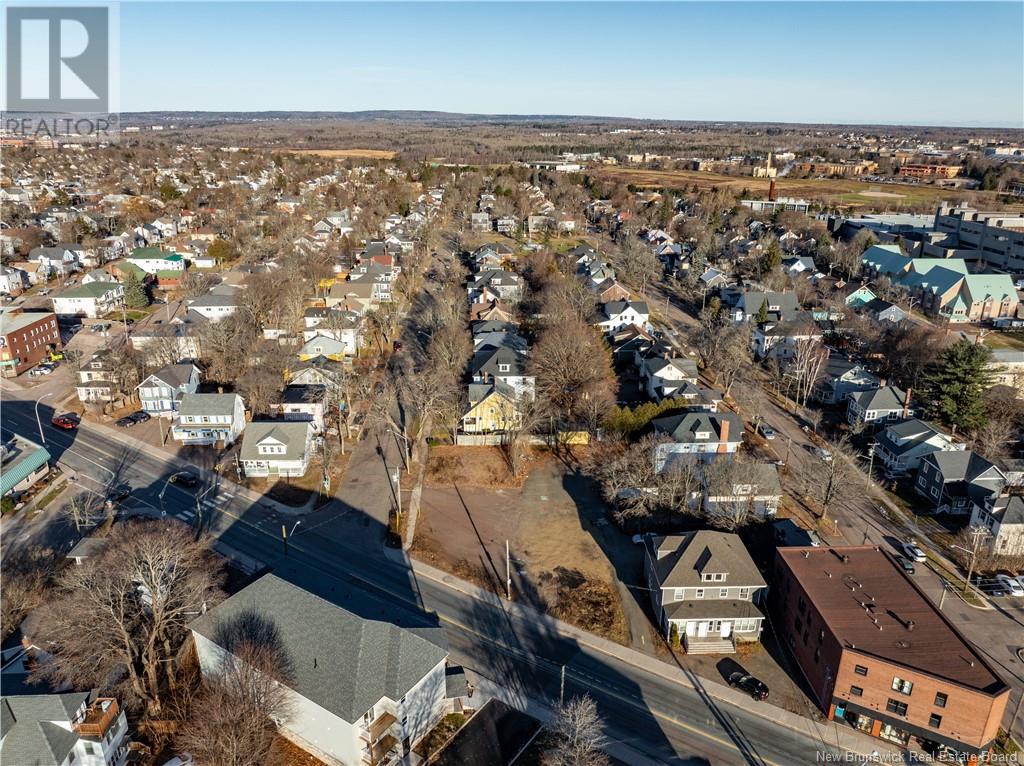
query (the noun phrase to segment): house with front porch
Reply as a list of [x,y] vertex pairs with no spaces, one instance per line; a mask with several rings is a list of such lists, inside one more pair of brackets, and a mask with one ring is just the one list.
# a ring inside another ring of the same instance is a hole
[[178,420],[172,428],[172,438],[184,445],[207,446],[221,444],[228,446],[234,443],[245,428],[244,403],[240,395],[232,393],[193,393],[182,395],[179,403]]
[[981,503],[977,503],[973,506],[970,527],[984,527],[990,533],[983,543],[993,555],[1018,556],[1024,555],[1024,499],[1020,495],[1004,492],[997,495],[990,495]]
[[767,584],[737,535],[718,531],[700,530],[677,535],[647,537],[645,544],[645,572],[660,630],[674,643],[677,639],[688,653],[733,653],[738,642],[759,640],[764,616],[761,608],[767,595]]
[[148,376],[138,387],[141,409],[153,416],[169,416],[178,411],[179,403],[183,395],[196,393],[200,380],[200,369],[193,363],[180,363],[166,366],[160,370]]
[[877,387],[854,391],[847,395],[847,422],[852,426],[861,425],[873,428],[901,421],[914,415],[918,410],[911,403],[910,391],[905,391],[895,386],[882,385]]
[[843,402],[853,393],[877,388],[880,382],[879,378],[864,367],[862,363],[838,356],[832,356],[827,360],[821,375],[815,395],[818,400],[826,404],[835,404]]
[[112,401],[115,393],[116,370],[110,349],[99,349],[83,362],[77,374],[76,392],[79,399],[83,404],[98,404]]
[[933,425],[915,418],[911,419],[892,425],[883,430],[876,440],[875,454],[876,460],[890,472],[894,474],[903,474],[917,469],[922,458],[931,453],[943,451],[966,451],[966,444],[952,442],[952,438],[941,432]]
[[239,458],[246,477],[300,477],[306,475],[313,450],[313,432],[312,423],[308,421],[257,421],[249,424],[242,438]]
[[737,451],[742,441],[744,427],[743,420],[735,413],[716,413],[704,411],[692,411],[654,419],[652,423],[655,433],[666,436],[666,440],[656,444],[654,452],[655,469],[660,472],[673,457],[678,455],[697,454],[705,461],[713,459],[716,455],[726,455]]
[[937,451],[922,457],[915,481],[915,490],[933,506],[934,512],[955,515],[970,515],[975,504],[983,506],[987,498],[998,493],[1008,482],[1006,477],[996,465],[971,450],[957,451]]

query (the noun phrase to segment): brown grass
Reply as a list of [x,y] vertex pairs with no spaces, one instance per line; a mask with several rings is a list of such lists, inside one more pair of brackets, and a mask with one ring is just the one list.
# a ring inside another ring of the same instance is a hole
[[427,466],[426,486],[449,486],[457,482],[461,486],[471,486],[491,488],[520,488],[528,470],[533,468],[540,453],[534,452],[527,459],[528,467],[519,478],[513,477],[500,447],[463,447],[448,445],[433,446],[429,454]]
[[[778,196],[791,196],[824,201],[847,206],[898,207],[917,204],[933,204],[953,198],[968,198],[979,204],[996,204],[998,195],[991,192],[973,192],[929,186],[875,184],[851,179],[777,179]],[[754,198],[767,197],[770,182],[766,180],[689,170],[651,170],[635,168],[610,167],[594,170],[591,174],[602,180],[627,183],[637,187],[660,188],[679,188],[696,186],[703,191],[714,187],[736,191],[747,189]],[[894,194],[900,194],[900,198],[877,198],[864,195],[879,191]]]
[[349,149],[296,149],[288,150],[289,153],[301,155],[310,155],[327,158],[336,158],[340,159],[349,158],[379,159],[388,160],[394,159],[397,155],[397,151],[357,148]]

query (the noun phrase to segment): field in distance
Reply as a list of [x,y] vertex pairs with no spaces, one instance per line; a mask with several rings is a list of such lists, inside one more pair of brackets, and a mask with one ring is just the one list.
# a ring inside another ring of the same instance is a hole
[[[996,193],[949,189],[934,186],[872,183],[849,179],[797,179],[779,178],[777,182],[778,195],[822,201],[843,206],[866,206],[877,207],[883,203],[892,208],[935,207],[939,202],[950,199],[967,199],[982,207],[997,203]],[[670,188],[689,188],[695,185],[702,190],[716,187],[738,191],[747,189],[753,198],[767,198],[769,185],[767,180],[741,176],[731,176],[692,170],[653,170],[638,168],[608,167],[593,171],[591,175],[605,180],[623,182],[637,187]]]
[[289,150],[291,153],[303,155],[311,155],[328,158],[353,158],[376,159],[390,160],[395,158],[397,152],[389,150],[366,149],[360,148],[351,148],[349,149],[295,149]]

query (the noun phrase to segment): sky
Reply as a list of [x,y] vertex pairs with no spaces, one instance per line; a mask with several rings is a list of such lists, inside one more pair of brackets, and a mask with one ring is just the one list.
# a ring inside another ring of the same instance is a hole
[[120,99],[122,111],[179,110],[237,111],[410,109],[497,114],[574,114],[662,119],[1024,127],[1024,1],[1000,3],[892,2],[474,3],[120,3]]

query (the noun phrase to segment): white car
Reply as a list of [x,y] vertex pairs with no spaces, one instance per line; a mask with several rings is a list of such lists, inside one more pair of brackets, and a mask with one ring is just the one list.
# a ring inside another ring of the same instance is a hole
[[925,563],[927,559],[925,552],[912,541],[907,543],[903,544],[902,549],[905,555],[911,560],[917,563]]
[[1024,597],[1024,587],[1017,578],[1002,574],[998,574],[995,579],[1005,592],[1014,597]]

